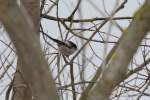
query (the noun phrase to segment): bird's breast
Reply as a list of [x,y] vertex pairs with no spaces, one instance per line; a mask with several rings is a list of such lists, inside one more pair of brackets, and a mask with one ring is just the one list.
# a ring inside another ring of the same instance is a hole
[[76,51],[75,49],[71,49],[67,47],[63,46],[59,46],[58,50],[59,48],[59,53],[65,56],[68,56],[72,54]]

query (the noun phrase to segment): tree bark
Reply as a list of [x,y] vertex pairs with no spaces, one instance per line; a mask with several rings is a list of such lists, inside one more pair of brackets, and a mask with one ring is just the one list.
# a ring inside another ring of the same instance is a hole
[[[19,61],[20,66],[18,67],[20,68],[19,71],[23,77],[24,78],[24,82],[26,82],[31,90],[32,95],[32,99],[39,100],[57,100],[59,99],[57,94],[55,85],[51,75],[50,74],[47,63],[42,53],[40,45],[39,37],[35,34],[36,32],[34,28],[33,24],[25,9],[19,7],[14,1],[10,0],[0,0],[0,19],[4,25],[9,35],[9,36],[13,43],[16,49]],[[27,86],[25,85],[24,85],[25,87]]]
[[[13,95],[12,99],[15,100],[32,100],[32,94],[31,90],[28,86],[28,85],[23,78],[23,77],[19,71],[20,71],[21,63],[20,65],[20,61],[18,58],[17,63],[17,70],[15,74],[13,85]],[[40,21],[40,0],[21,0],[20,3],[20,7],[24,7],[26,10],[28,14],[32,20],[34,29],[37,33],[37,34],[39,38],[39,29],[40,23],[39,25]],[[31,9],[33,10],[30,10]],[[18,86],[20,87],[17,87]]]
[[150,7],[150,1],[148,0],[144,3],[144,4],[135,15],[135,16],[132,22],[129,26],[127,30],[123,33],[123,37],[119,43],[119,44],[115,52],[110,60],[103,70],[102,72],[102,76],[100,77],[98,82],[90,92],[86,98],[82,99],[83,100],[109,100],[109,98],[114,88],[121,82],[122,82],[127,72],[128,66],[128,65],[130,62],[130,61],[134,55],[135,52],[137,51],[138,47],[142,40],[150,30],[150,26],[149,28],[150,22],[150,11],[149,13]]

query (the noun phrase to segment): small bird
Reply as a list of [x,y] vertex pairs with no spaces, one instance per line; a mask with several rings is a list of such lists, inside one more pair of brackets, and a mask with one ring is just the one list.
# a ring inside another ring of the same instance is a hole
[[67,40],[65,41],[61,41],[57,39],[55,39],[45,33],[43,34],[45,35],[50,39],[57,43],[59,52],[61,54],[64,56],[68,57],[72,54],[77,50],[77,45],[71,41]]

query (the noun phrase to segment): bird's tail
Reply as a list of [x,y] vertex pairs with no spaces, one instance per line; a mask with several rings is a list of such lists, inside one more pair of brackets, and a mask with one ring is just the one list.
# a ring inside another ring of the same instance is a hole
[[53,38],[47,34],[45,33],[43,33],[43,34],[53,41],[57,43],[58,44],[63,44],[65,43],[61,41]]

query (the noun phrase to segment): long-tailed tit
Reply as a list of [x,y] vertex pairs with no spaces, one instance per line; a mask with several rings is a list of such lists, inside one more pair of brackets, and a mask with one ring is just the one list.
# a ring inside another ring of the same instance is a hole
[[53,38],[45,33],[43,34],[45,35],[50,39],[57,43],[59,52],[61,54],[68,57],[72,54],[77,50],[77,48],[76,44],[71,41],[65,40],[67,41],[61,41]]

